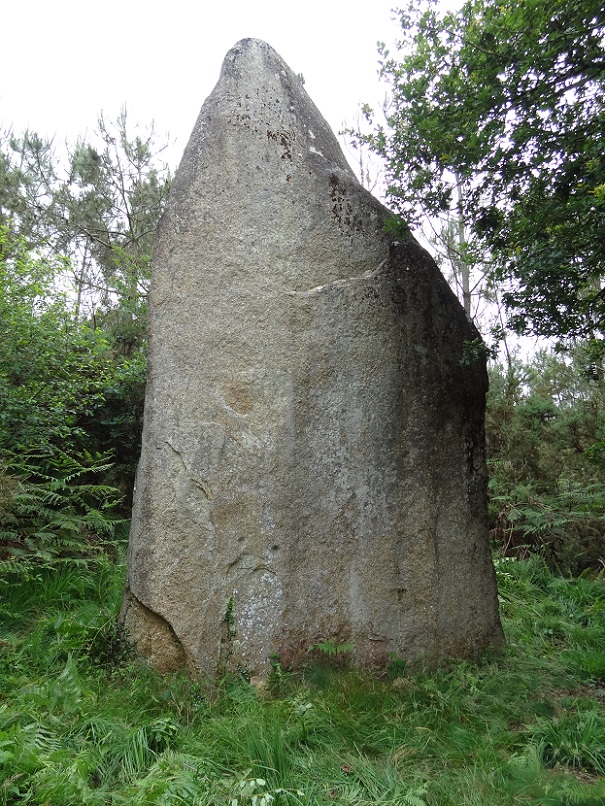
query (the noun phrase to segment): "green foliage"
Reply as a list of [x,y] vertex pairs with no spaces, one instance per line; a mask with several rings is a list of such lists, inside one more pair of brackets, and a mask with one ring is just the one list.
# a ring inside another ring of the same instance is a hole
[[361,672],[333,671],[320,679],[311,671],[289,675],[288,686],[258,693],[240,677],[210,694],[211,685],[177,675],[159,676],[146,667],[129,665],[127,658],[99,661],[99,648],[113,633],[125,569],[101,555],[91,568],[40,569],[36,577],[5,591],[5,612],[0,613],[0,803],[93,804],[203,804],[218,806],[256,804],[361,806],[396,804],[403,806],[493,806],[598,803],[604,799],[602,698],[605,681],[605,586],[602,577],[566,579],[553,575],[541,559],[498,558],[496,564],[507,645],[502,653],[478,663],[453,662],[433,674],[406,668],[404,676],[382,681]]
[[314,644],[310,645],[307,650],[307,653],[318,652],[329,658],[333,658],[346,653],[351,653],[355,651],[355,645],[349,642],[341,643],[336,643],[331,640],[324,640]]
[[101,116],[96,137],[92,142],[79,141],[66,156],[57,156],[49,143],[29,132],[20,137],[0,134],[0,394],[4,402],[0,416],[0,450],[23,454],[113,455],[113,467],[106,472],[105,481],[124,490],[126,507],[130,499],[139,452],[146,368],[145,341],[146,299],[151,251],[155,228],[166,201],[170,185],[170,173],[161,162],[153,128],[131,131],[124,110],[115,123],[107,124]]
[[605,718],[594,707],[589,710],[581,710],[576,713],[567,714],[558,718],[542,721],[529,732],[537,747],[538,755],[546,766],[551,767],[562,765],[571,769],[583,770],[605,776]]
[[389,663],[387,669],[387,674],[388,678],[393,680],[395,679],[404,677],[407,664],[407,662],[393,653],[389,653]]
[[92,414],[103,401],[102,393],[109,369],[108,344],[104,334],[76,321],[65,297],[56,288],[57,264],[45,259],[30,257],[21,241],[10,240],[10,257],[2,257],[1,246],[9,244],[8,231],[0,229],[0,393],[3,403],[0,419],[0,449],[52,452],[60,447],[61,451],[80,450],[85,446],[85,436],[78,423],[79,416]]
[[142,135],[138,132],[131,139],[126,113],[124,109],[115,123],[107,124],[102,115],[98,120],[97,142],[78,141],[70,153],[70,170],[66,180],[55,185],[48,210],[60,224],[56,233],[55,248],[70,254],[74,268],[72,276],[80,302],[93,286],[105,289],[101,301],[105,307],[113,294],[120,300],[118,322],[122,326],[117,332],[127,354],[139,343],[144,325],[144,308],[155,227],[164,207],[170,186],[170,177],[165,165],[159,164],[157,158],[162,149],[156,146],[153,127]]
[[21,136],[0,135],[0,225],[9,227],[11,238],[22,237],[28,249],[44,248],[51,254],[67,256],[62,279],[73,289],[77,319],[85,308],[91,317],[101,309],[114,311],[116,334],[127,355],[140,345],[144,329],[144,309],[149,277],[149,268],[155,227],[165,205],[171,182],[169,171],[159,157],[165,146],[159,145],[152,125],[144,129],[129,126],[125,109],[116,121],[108,123],[100,116],[97,131],[91,140],[80,139],[65,155],[56,155],[50,143],[28,131]]
[[[107,433],[97,429],[123,419],[123,426],[134,431],[124,446],[130,446],[129,472],[133,466],[137,429],[131,427],[140,417],[144,363],[132,359],[116,362],[105,334],[77,320],[73,308],[57,289],[57,264],[49,260],[29,255],[22,241],[10,236],[6,227],[0,234],[0,270],[0,393],[4,402],[0,414],[0,556],[3,572],[30,574],[34,567],[90,557],[112,542],[121,519],[116,512],[123,495],[109,483],[117,478],[109,456],[114,445]],[[126,389],[136,402],[129,401]]]
[[538,551],[552,563],[564,570],[577,572],[583,568],[598,565],[605,554],[605,491],[600,483],[587,489],[578,488],[565,491],[555,495],[533,495],[526,489],[514,488],[511,495],[492,496],[492,506],[499,507],[498,539],[503,545],[504,550],[519,549],[523,548]]
[[[24,240],[28,249],[35,248],[48,243],[49,233],[48,220],[41,208],[42,200],[47,199],[52,183],[56,180],[57,158],[51,143],[33,132],[27,131],[18,136],[10,132],[0,132],[0,229],[8,228],[11,234],[11,239]],[[0,248],[0,254],[7,256],[10,252],[5,242]]]
[[85,455],[79,459],[65,455],[43,455],[9,457],[0,468],[0,489],[5,490],[0,505],[0,585],[19,576],[26,577],[44,567],[56,568],[59,562],[75,563],[86,560],[108,548],[116,536],[116,531],[124,522],[116,513],[122,497],[118,490],[105,484],[92,481],[96,475],[105,473],[111,465],[105,457]]
[[[8,231],[0,229],[0,392],[3,402],[0,418],[0,451],[53,454],[112,451],[118,455],[116,478],[132,476],[139,449],[146,367],[145,352],[138,351],[126,358],[116,353],[111,333],[77,319],[74,308],[57,288],[58,276],[63,264],[30,255],[21,241],[10,239]],[[6,245],[11,257],[1,249]]]
[[493,351],[489,349],[482,339],[478,338],[471,341],[463,341],[463,354],[460,362],[461,366],[472,366],[478,362],[483,362],[489,357],[493,358],[494,356]]
[[102,390],[102,398],[93,412],[89,409],[79,413],[77,425],[85,434],[90,450],[112,457],[112,464],[104,475],[106,483],[116,486],[124,493],[125,509],[129,508],[136,467],[140,454],[147,364],[146,353],[141,350],[128,357],[114,356],[105,375]]
[[579,345],[566,354],[539,352],[528,364],[512,363],[507,370],[492,366],[487,416],[487,436],[490,479],[492,534],[502,551],[520,554],[529,551],[539,551],[552,564],[565,571],[576,573],[590,567],[597,568],[605,556],[605,487],[603,480],[602,436],[605,428],[605,390],[598,365],[593,364],[590,345]]
[[466,261],[489,258],[491,278],[512,280],[504,300],[513,309],[512,322],[519,330],[558,336],[602,333],[605,314],[601,285],[605,260],[602,232],[605,219],[605,162],[602,145],[605,122],[605,46],[602,5],[598,0],[553,0],[546,5],[538,0],[467,0],[458,12],[441,12],[435,0],[411,1],[399,14],[401,37],[394,55],[381,46],[381,74],[389,86],[390,100],[384,125],[377,124],[371,109],[365,108],[374,133],[356,136],[385,159],[389,198],[395,210],[413,224],[421,214],[437,217],[454,207],[469,231],[460,243]]
[[411,231],[408,224],[399,216],[393,216],[387,220],[384,226],[384,231],[396,238],[400,238],[401,240],[405,240],[409,239],[411,235]]

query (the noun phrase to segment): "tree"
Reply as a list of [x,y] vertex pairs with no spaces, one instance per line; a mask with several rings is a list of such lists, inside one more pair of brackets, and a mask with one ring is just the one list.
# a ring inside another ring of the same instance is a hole
[[3,457],[26,457],[28,465],[58,461],[66,456],[79,461],[82,456],[102,454],[113,459],[113,467],[104,471],[105,479],[130,494],[140,447],[146,364],[145,350],[139,349],[129,356],[124,356],[112,330],[104,330],[92,321],[81,321],[76,314],[74,302],[61,291],[60,282],[66,263],[30,253],[24,241],[0,227],[0,398],[0,465]]
[[87,412],[92,412],[103,404],[103,390],[111,367],[109,342],[103,333],[77,321],[69,302],[57,287],[57,279],[64,266],[47,258],[31,256],[23,241],[8,236],[6,229],[0,229],[0,244],[9,244],[9,257],[0,257],[0,395],[3,401],[0,416],[0,451],[48,454],[65,451],[78,452],[91,447],[78,421]]
[[[53,228],[46,211],[54,187],[58,181],[57,173],[58,163],[52,142],[39,137],[36,133],[28,131],[19,136],[9,131],[0,133],[0,226],[8,229],[11,235],[24,241],[28,248],[41,248],[52,239]],[[5,238],[2,245],[5,250],[11,242]]]
[[33,566],[89,557],[118,526],[117,511],[127,512],[139,452],[146,366],[145,343],[145,309],[153,235],[169,191],[170,174],[159,161],[152,128],[131,138],[124,111],[115,124],[107,125],[101,117],[96,141],[82,141],[58,158],[52,144],[28,132],[18,138],[11,133],[0,134],[0,446],[0,559],[27,575]]
[[141,339],[152,248],[156,224],[165,206],[171,182],[169,169],[159,158],[165,145],[158,145],[153,125],[132,132],[123,109],[116,122],[108,123],[100,116],[96,136],[92,141],[81,139],[63,155],[57,155],[52,144],[28,131],[19,137],[9,133],[0,136],[0,221],[13,235],[25,239],[26,246],[67,258],[65,281],[73,288],[78,318],[112,310],[110,318],[122,341],[124,353],[130,353]]
[[55,250],[69,253],[76,268],[73,282],[78,294],[79,307],[87,290],[93,290],[92,298],[107,303],[113,298],[119,298],[122,309],[134,316],[141,301],[146,297],[152,248],[156,225],[165,205],[170,187],[170,176],[167,166],[158,159],[165,145],[157,147],[153,125],[141,134],[130,137],[126,111],[122,110],[116,122],[108,125],[102,115],[98,122],[97,143],[80,140],[70,152],[67,176],[54,190],[49,212],[55,221],[56,233]]
[[112,455],[113,467],[104,471],[104,478],[130,495],[139,452],[146,367],[145,337],[147,289],[154,232],[170,188],[170,172],[158,158],[163,146],[157,146],[153,127],[129,128],[125,111],[110,125],[101,116],[96,139],[82,140],[59,156],[51,144],[32,133],[0,135],[0,393],[4,402],[0,414],[0,454],[36,454],[53,460],[63,452],[75,459],[83,453]]
[[423,214],[435,217],[458,207],[466,228],[465,255],[472,264],[479,261],[493,279],[505,283],[504,300],[511,314],[510,321],[518,331],[560,337],[593,336],[605,332],[605,240],[602,235],[605,227],[605,13],[600,0],[468,0],[458,12],[438,12],[435,0],[414,1],[398,14],[403,33],[394,57],[381,45],[381,75],[390,84],[391,100],[385,125],[376,124],[372,110],[365,108],[375,130],[363,139],[386,159],[389,201],[408,223],[417,223]]
[[559,568],[576,572],[588,567],[599,567],[605,548],[605,485],[602,480],[605,462],[605,387],[595,365],[590,345],[579,344],[564,354],[542,349],[527,364],[515,359],[506,370],[496,365],[490,366],[490,386],[486,423],[491,500],[492,536],[505,552],[522,553],[529,550],[538,551]]

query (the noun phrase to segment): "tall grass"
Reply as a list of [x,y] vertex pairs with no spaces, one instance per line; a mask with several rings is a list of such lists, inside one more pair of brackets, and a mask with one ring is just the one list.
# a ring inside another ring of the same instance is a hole
[[391,678],[381,680],[363,673],[322,668],[294,675],[277,664],[266,688],[258,692],[243,679],[194,681],[179,675],[160,676],[132,661],[124,637],[114,627],[124,568],[100,557],[94,567],[42,571],[26,582],[4,587],[0,636],[0,804],[40,804],[62,806],[94,804],[175,804],[224,806],[299,804],[434,806],[551,806],[605,804],[605,582],[600,578],[564,579],[553,575],[540,560],[500,560],[497,565],[507,646],[500,655],[484,657],[480,663],[453,662],[436,673],[406,672],[394,661]]

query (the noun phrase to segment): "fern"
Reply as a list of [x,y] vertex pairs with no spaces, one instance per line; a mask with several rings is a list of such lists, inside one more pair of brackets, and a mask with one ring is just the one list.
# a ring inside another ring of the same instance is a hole
[[519,555],[533,551],[541,553],[547,560],[566,570],[576,571],[581,570],[582,564],[593,565],[605,554],[605,488],[598,483],[582,487],[571,484],[562,485],[554,495],[537,495],[527,486],[519,485],[507,495],[494,496],[491,501],[499,507],[496,527],[492,534],[504,552]]
[[31,574],[33,565],[52,566],[58,563],[86,561],[104,551],[115,537],[117,528],[125,521],[115,513],[122,498],[120,491],[107,485],[95,483],[95,477],[106,472],[111,465],[106,454],[94,456],[85,452],[81,456],[30,454],[20,456],[13,454],[6,456],[0,468],[0,580],[5,573]]

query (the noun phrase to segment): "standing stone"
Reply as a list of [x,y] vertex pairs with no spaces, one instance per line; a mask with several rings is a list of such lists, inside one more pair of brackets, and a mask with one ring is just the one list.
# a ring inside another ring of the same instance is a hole
[[309,646],[324,641],[353,644],[353,660],[361,666],[382,667],[391,655],[432,665],[449,656],[469,656],[502,641],[495,582],[487,541],[484,412],[487,383],[484,361],[464,346],[480,338],[432,260],[410,236],[396,239],[384,229],[390,213],[357,182],[329,128],[292,71],[266,43],[247,38],[227,53],[218,84],[204,105],[175,178],[167,210],[158,228],[150,300],[149,370],[142,451],[137,480],[122,619],[142,654],[163,671],[182,666],[209,676],[240,667],[261,675],[275,654],[287,665],[303,663]]

